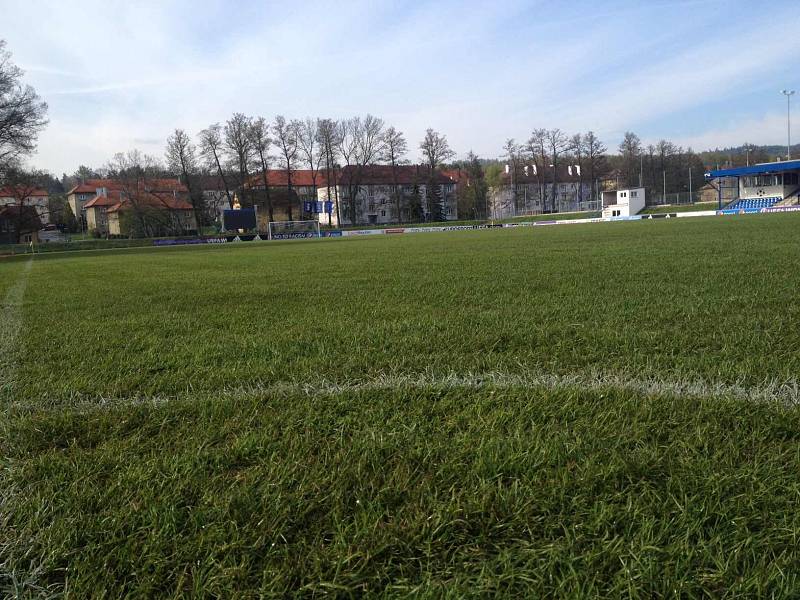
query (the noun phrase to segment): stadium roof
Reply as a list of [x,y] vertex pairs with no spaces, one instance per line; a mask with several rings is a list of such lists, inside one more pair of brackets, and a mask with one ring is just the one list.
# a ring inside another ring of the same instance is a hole
[[732,177],[737,177],[750,175],[771,174],[781,173],[789,171],[800,171],[800,160],[787,161],[768,163],[764,163],[750,166],[718,170],[713,170],[705,174],[705,178]]

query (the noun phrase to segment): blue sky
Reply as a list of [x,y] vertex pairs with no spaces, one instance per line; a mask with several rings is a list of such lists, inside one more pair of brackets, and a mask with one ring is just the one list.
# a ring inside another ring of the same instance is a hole
[[33,85],[50,105],[50,125],[41,138],[34,164],[57,173],[73,171],[79,164],[102,166],[116,152],[134,148],[161,157],[166,136],[177,126],[193,133],[238,111],[267,117],[344,116],[373,113],[405,132],[416,159],[416,146],[428,126],[445,133],[460,157],[472,150],[483,156],[499,156],[505,138],[526,139],[535,127],[558,127],[570,133],[594,129],[610,148],[616,148],[625,130],[635,130],[646,143],[665,138],[699,149],[745,143],[783,144],[786,138],[786,105],[781,88],[800,89],[800,13],[797,0],[513,1],[481,2],[419,1],[259,2],[247,0],[146,1],[75,1],[0,0],[0,34]]

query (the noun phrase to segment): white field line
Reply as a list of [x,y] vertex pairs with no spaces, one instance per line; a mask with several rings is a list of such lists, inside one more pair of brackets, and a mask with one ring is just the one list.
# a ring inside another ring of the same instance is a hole
[[33,259],[28,259],[24,265],[23,270],[15,283],[7,292],[0,309],[0,400],[11,399],[13,390],[16,367],[16,358],[17,342],[22,323],[22,304]]
[[172,402],[211,399],[228,400],[296,396],[322,397],[352,393],[375,391],[397,392],[408,391],[507,390],[619,392],[633,393],[648,397],[717,398],[792,405],[800,404],[800,382],[794,380],[782,382],[774,381],[755,386],[690,379],[675,381],[590,372],[564,375],[540,373],[522,369],[518,373],[495,372],[490,373],[385,375],[365,380],[339,382],[323,379],[311,382],[292,382],[256,383],[214,391],[187,391],[173,395],[147,395],[123,397],[74,395],[70,397],[44,399],[40,402],[29,400],[13,403],[9,407],[22,413],[69,409],[81,411],[92,411],[115,407],[147,404],[160,405]]

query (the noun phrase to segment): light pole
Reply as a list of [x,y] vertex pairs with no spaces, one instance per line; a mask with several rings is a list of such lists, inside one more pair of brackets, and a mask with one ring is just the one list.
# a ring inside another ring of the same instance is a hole
[[791,105],[791,97],[795,94],[795,90],[782,90],[782,92],[787,98],[787,161],[791,159],[791,111],[790,113]]

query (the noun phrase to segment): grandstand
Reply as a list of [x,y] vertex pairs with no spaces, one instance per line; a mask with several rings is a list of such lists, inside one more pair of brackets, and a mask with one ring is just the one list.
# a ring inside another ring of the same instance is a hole
[[[725,213],[758,212],[779,212],[789,210],[800,210],[800,160],[758,164],[751,166],[709,171],[705,176],[716,188],[718,192],[719,209]],[[723,191],[730,188],[729,182],[733,182],[733,200],[723,207]]]

